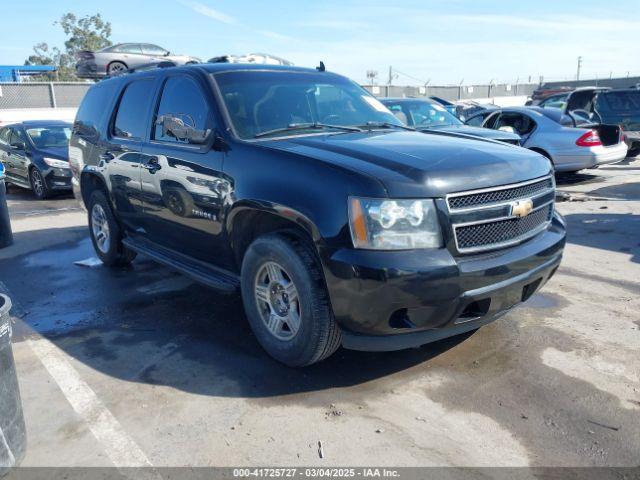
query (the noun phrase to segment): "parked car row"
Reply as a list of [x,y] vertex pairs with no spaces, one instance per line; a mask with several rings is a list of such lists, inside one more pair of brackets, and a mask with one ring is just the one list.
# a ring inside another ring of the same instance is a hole
[[[80,78],[97,79],[121,74],[131,70],[162,64],[169,64],[173,66],[179,66],[189,64],[201,63],[201,59],[193,56],[174,54],[160,46],[146,43],[120,43],[94,51],[84,50],[76,53],[76,75]],[[210,58],[207,63],[249,63],[271,65],[293,65],[290,61],[273,55],[262,53],[253,53],[245,55],[224,55]]]
[[623,130],[624,140],[628,147],[628,156],[637,156],[640,152],[640,89],[636,86],[624,89],[614,89],[607,87],[588,86],[576,88],[566,87],[537,89],[526,105],[536,105],[540,107],[560,109],[564,114],[580,117],[593,123],[617,125]]

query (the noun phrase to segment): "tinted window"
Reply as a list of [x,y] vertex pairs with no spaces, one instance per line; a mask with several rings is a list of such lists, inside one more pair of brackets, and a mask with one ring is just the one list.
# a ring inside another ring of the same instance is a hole
[[76,116],[76,132],[82,136],[86,136],[97,133],[98,128],[104,116],[108,112],[114,94],[116,85],[112,82],[104,82],[94,86],[86,93],[78,110]]
[[491,113],[488,113],[488,116],[487,116],[483,126],[485,127],[483,128],[489,128],[493,129],[498,127],[496,127],[496,122],[499,116],[499,112],[495,112]]
[[[182,121],[187,125],[199,130],[205,130],[210,127],[208,122],[209,112],[208,106],[202,92],[196,83],[190,78],[186,76],[172,76],[165,82],[160,103],[157,111],[156,118],[166,115],[176,117]],[[162,125],[155,125],[154,139],[163,141],[172,142],[187,143],[187,140],[180,140],[168,134],[163,134],[163,129]]]
[[627,112],[631,111],[638,112],[640,111],[640,91],[615,91],[603,93],[598,97],[598,107],[603,110],[609,110],[617,112]]
[[153,95],[153,79],[144,79],[131,82],[126,88],[121,98],[114,123],[113,134],[119,137],[140,139],[143,138],[146,128],[146,118]]

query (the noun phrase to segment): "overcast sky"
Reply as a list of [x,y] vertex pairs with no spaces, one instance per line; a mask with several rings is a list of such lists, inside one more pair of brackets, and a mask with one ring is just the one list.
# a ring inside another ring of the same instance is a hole
[[266,52],[284,57],[301,66],[315,66],[322,59],[329,70],[344,74],[360,82],[366,82],[366,70],[378,70],[380,83],[386,83],[390,64],[400,73],[394,84],[417,84],[430,80],[432,84],[466,83],[496,81],[537,80],[541,74],[548,80],[570,78],[576,74],[577,56],[583,56],[582,77],[640,74],[640,55],[636,52],[640,22],[637,18],[637,0],[621,0],[614,3],[586,0],[577,1],[539,0],[532,2],[507,2],[496,0],[351,1],[347,0],[298,1],[218,0],[82,0],[16,0],[3,10],[0,34],[0,64],[22,64],[37,42],[63,47],[64,34],[52,23],[67,11],[81,15],[101,13],[113,26],[112,42],[154,42],[174,52],[191,54],[204,59],[228,53]]

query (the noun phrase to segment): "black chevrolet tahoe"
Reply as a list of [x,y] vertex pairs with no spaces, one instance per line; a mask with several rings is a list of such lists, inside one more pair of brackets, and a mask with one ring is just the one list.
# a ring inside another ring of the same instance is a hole
[[348,349],[383,351],[409,348],[479,328],[526,300],[553,275],[560,262],[565,242],[565,222],[554,209],[554,176],[549,160],[525,149],[488,140],[465,139],[419,133],[401,124],[380,102],[347,78],[320,69],[240,64],[203,64],[184,67],[161,68],[114,77],[91,87],[77,112],[69,148],[74,190],[88,210],[89,232],[98,256],[107,265],[125,265],[140,253],[210,286],[230,292],[240,290],[248,320],[259,342],[271,356],[290,366],[308,365],[328,357],[341,345]]

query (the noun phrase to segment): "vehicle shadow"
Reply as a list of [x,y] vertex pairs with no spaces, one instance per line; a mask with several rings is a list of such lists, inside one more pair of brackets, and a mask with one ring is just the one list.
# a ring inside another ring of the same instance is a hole
[[588,247],[630,254],[632,262],[640,263],[640,215],[632,214],[604,214],[596,213],[584,214],[568,214],[564,216],[567,223],[567,242]]
[[[15,200],[40,202],[43,200],[38,200],[30,189],[23,188],[8,184],[7,187],[7,198]],[[50,196],[46,200],[65,199],[69,199],[74,198],[72,191],[52,191]]]
[[[130,382],[167,386],[202,395],[262,398],[365,384],[371,380],[402,372],[424,363],[455,347],[469,337],[471,333],[410,350],[386,353],[371,353],[340,350],[328,360],[303,369],[288,368],[271,359],[262,349],[252,334],[244,315],[240,295],[222,295],[144,258],[137,259],[131,267],[118,269],[79,267],[74,262],[94,255],[88,239],[38,251],[19,257],[0,261],[0,275],[14,301],[13,315],[21,319],[15,329],[16,342],[34,336],[34,331],[46,337],[70,356],[104,374]],[[23,234],[17,233],[15,241],[21,243]]]

